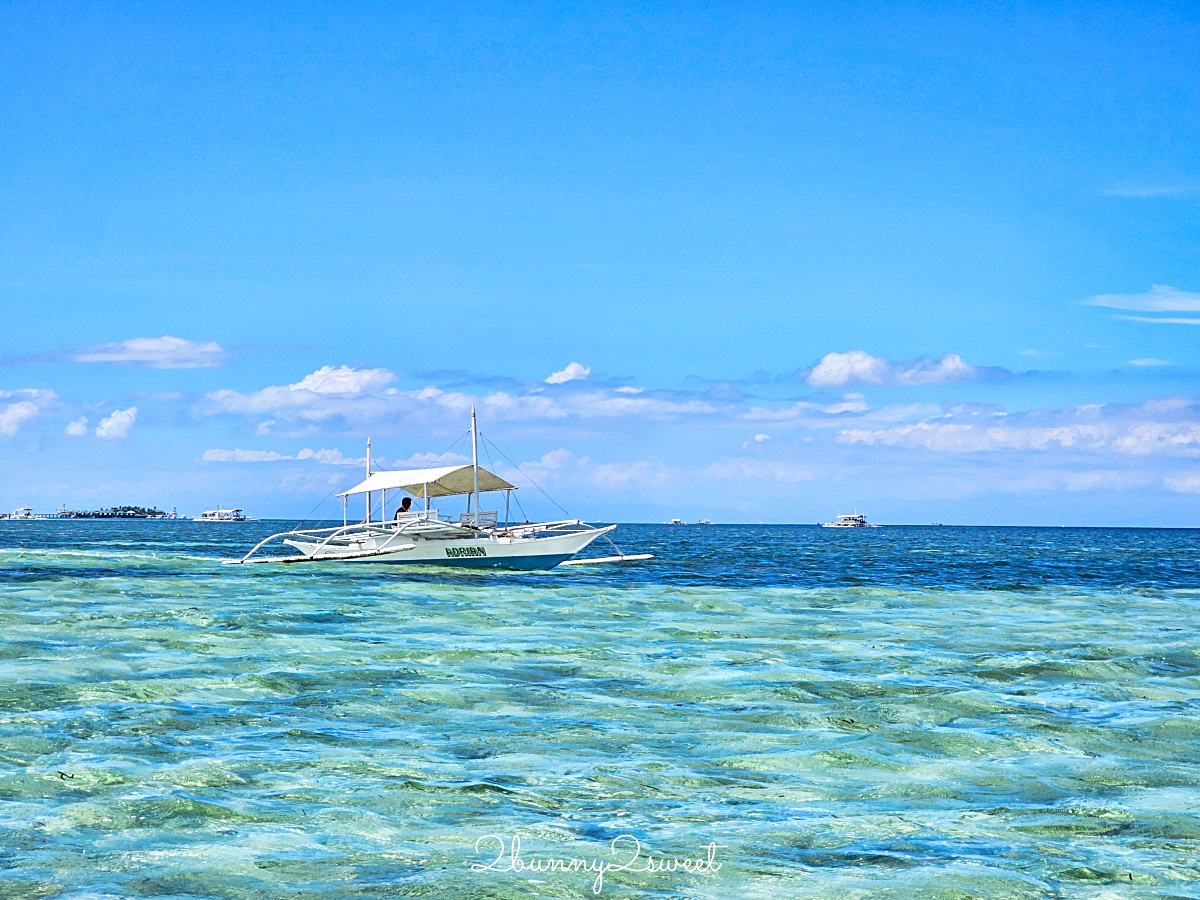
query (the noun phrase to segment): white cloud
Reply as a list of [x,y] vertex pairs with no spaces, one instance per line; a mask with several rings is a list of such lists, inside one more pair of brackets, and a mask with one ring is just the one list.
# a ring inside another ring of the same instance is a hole
[[358,394],[383,388],[395,379],[395,374],[385,368],[359,369],[343,365],[337,368],[325,366],[310,374],[297,383],[288,386],[289,391],[307,391],[319,394]]
[[136,406],[123,410],[117,410],[107,417],[103,418],[95,430],[96,436],[102,439],[120,439],[126,437],[136,420],[138,412],[137,407]]
[[[1149,291],[1139,294],[1110,294],[1093,296],[1084,301],[1084,305],[1145,312],[1200,312],[1200,293],[1186,292],[1166,285],[1152,285]],[[1144,321],[1167,321],[1159,319],[1145,319]]]
[[1174,476],[1170,476],[1164,479],[1164,483],[1168,490],[1177,493],[1200,493],[1200,472],[1187,472]]
[[1192,422],[1137,422],[1126,427],[1126,431],[1112,442],[1112,447],[1121,452],[1138,455],[1160,454],[1185,455],[1195,455],[1200,449],[1200,423]]
[[623,386],[615,389],[617,393],[628,394],[638,394],[642,393],[644,389],[632,386]]
[[[557,470],[563,468],[575,460],[573,454],[564,448],[558,448],[542,456],[538,463],[541,468],[545,470]],[[585,457],[583,462],[587,461]]]
[[577,362],[571,361],[564,369],[554,372],[545,379],[545,382],[549,384],[562,384],[570,381],[587,379],[591,371],[590,367],[586,367]]
[[1128,364],[1141,367],[1166,366],[1173,364],[1169,361],[1153,358],[1141,358],[1128,361]]
[[38,414],[39,406],[31,401],[20,401],[6,405],[0,411],[0,435],[11,436],[16,434],[24,423]]
[[66,427],[65,432],[68,436],[77,437],[81,437],[86,435],[89,420],[85,415],[69,423]]
[[890,384],[914,386],[971,380],[983,377],[984,371],[965,362],[958,354],[948,353],[939,359],[919,358],[897,363],[861,350],[852,350],[844,353],[832,352],[825,355],[807,375],[806,382],[815,387],[837,387],[856,383],[873,384]]
[[215,367],[225,361],[226,353],[217,342],[195,342],[171,336],[165,336],[158,338],[135,338],[120,342],[107,344],[76,352],[71,359],[79,362],[133,363],[161,369],[181,369]]
[[205,451],[202,458],[206,462],[235,462],[239,463],[256,462],[268,462],[292,459],[291,457],[272,451],[237,449],[230,450],[214,448]]
[[346,366],[324,366],[295,383],[281,386],[271,386],[246,394],[228,389],[219,390],[206,395],[208,413],[230,413],[254,416],[271,415],[294,420],[321,421],[340,416],[360,418],[385,417],[388,407],[384,399],[391,391],[382,390],[396,377],[388,369],[358,369]]
[[[365,466],[365,457],[357,458],[345,457],[337,448],[316,450],[304,448],[296,456],[296,460],[313,460],[322,464],[347,466]],[[372,466],[374,470],[374,461]]]
[[980,376],[979,370],[964,361],[958,354],[947,353],[939,360],[919,359],[900,365],[895,377],[896,383],[909,385],[940,384],[974,379]]
[[51,389],[32,389],[0,390],[0,400],[11,400],[15,401],[0,408],[0,435],[10,436],[16,434],[25,423],[37,415],[40,410],[53,404],[57,399],[57,394]]
[[882,383],[889,374],[891,365],[888,360],[873,356],[861,350],[852,350],[845,353],[832,352],[825,355],[807,376],[808,384],[819,387],[840,386],[852,383]]
[[742,445],[743,449],[747,449],[754,444],[762,444],[771,440],[770,434],[761,433],[756,435],[750,440],[745,441]]

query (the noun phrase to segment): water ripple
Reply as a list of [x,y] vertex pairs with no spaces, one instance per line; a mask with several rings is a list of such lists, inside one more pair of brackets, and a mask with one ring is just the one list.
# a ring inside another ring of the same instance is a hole
[[694,856],[715,840],[724,867],[715,875],[613,873],[605,879],[605,896],[1200,897],[1200,647],[1194,625],[1200,600],[1198,537],[1190,531],[896,528],[849,534],[802,527],[621,527],[622,543],[658,556],[641,567],[508,574],[386,568],[221,567],[275,523],[245,524],[0,522],[0,894],[17,897],[178,897],[583,896],[592,890],[589,876],[472,873],[477,837],[520,834],[526,855],[609,859],[608,840],[632,833],[657,854]]

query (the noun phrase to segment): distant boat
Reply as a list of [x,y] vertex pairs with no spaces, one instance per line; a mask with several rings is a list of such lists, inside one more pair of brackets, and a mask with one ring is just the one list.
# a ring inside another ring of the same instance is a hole
[[61,509],[54,516],[58,518],[79,519],[162,519],[167,517],[165,513],[155,507],[146,507],[125,505],[91,511],[76,511]]
[[838,515],[833,522],[822,523],[822,527],[827,528],[871,528],[880,527],[876,524],[867,522],[865,515],[856,513],[854,514],[848,514]]
[[23,507],[14,510],[8,514],[0,514],[0,519],[23,521],[41,521],[57,519],[62,517],[57,513],[34,513],[30,507]]
[[710,520],[706,519],[702,519],[697,522],[697,525],[707,526],[711,526],[713,524]]
[[680,526],[684,524],[680,518],[674,518],[667,524],[676,526]]
[[241,508],[226,509],[218,507],[217,509],[209,510],[204,512],[199,516],[193,518],[193,521],[200,522],[240,522],[253,521],[252,517],[247,517]]

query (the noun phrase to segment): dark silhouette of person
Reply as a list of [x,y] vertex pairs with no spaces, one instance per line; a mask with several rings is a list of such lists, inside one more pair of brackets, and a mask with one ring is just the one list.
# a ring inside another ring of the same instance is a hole
[[398,519],[410,512],[412,504],[412,497],[404,497],[395,514],[395,519]]

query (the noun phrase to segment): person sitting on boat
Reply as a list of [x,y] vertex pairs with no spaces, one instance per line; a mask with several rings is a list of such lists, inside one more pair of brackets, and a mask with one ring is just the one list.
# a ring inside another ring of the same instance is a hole
[[394,518],[398,520],[403,516],[408,514],[411,509],[412,501],[412,497],[405,497],[396,511]]

